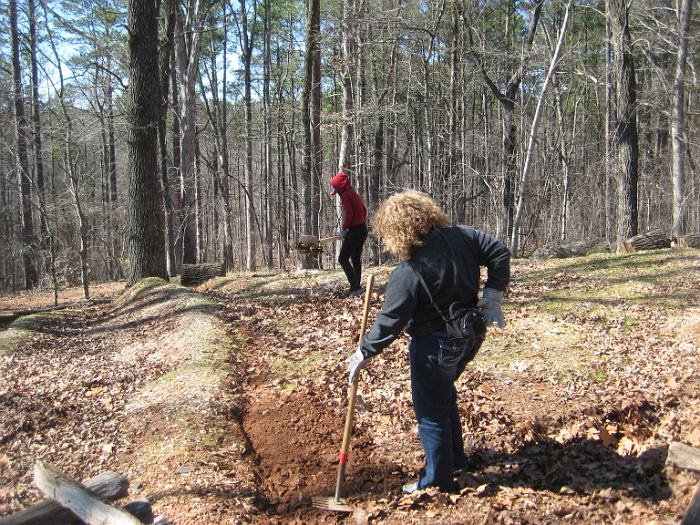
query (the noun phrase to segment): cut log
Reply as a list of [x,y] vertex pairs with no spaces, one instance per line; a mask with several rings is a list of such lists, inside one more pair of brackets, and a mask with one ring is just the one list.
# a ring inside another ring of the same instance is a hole
[[687,235],[678,237],[673,237],[671,241],[671,246],[675,248],[700,248],[700,233],[692,233]]
[[693,497],[687,509],[684,517],[680,523],[680,525],[696,525],[700,524],[700,481],[696,487]]
[[689,446],[679,442],[672,442],[669,446],[668,452],[665,464],[676,467],[700,472],[700,449]]
[[45,494],[73,512],[80,519],[91,524],[118,525],[141,525],[140,521],[135,517],[124,511],[106,504],[84,486],[69,477],[51,465],[37,460],[34,470],[34,484]]
[[225,265],[222,263],[203,263],[199,264],[182,264],[181,269],[180,284],[184,286],[196,286],[212,278],[225,275]]
[[[0,517],[0,525],[53,525],[69,523],[77,518],[70,510],[63,507],[53,499],[46,499],[23,510],[8,516]],[[126,477],[111,471],[106,471],[84,481],[84,486],[96,495],[105,500],[109,501],[121,498],[127,494],[129,483]]]
[[618,245],[617,252],[620,253],[634,253],[643,250],[649,250],[667,248],[671,248],[671,240],[667,234],[661,229],[656,229],[648,232],[636,235],[624,241]]

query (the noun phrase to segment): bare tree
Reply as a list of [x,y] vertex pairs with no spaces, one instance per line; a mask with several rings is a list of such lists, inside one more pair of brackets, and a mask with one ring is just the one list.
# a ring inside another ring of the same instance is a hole
[[[519,62],[506,83],[503,92],[491,78],[486,71],[483,61],[473,48],[470,31],[470,56],[477,62],[481,74],[486,84],[499,102],[503,112],[503,147],[502,168],[502,204],[505,217],[505,236],[509,238],[512,234],[515,205],[514,200],[514,186],[515,178],[517,133],[515,111],[517,98],[521,83],[527,67],[536,30],[544,2],[544,0],[536,0],[533,7]],[[511,37],[507,27],[506,32],[506,41]]]
[[521,233],[520,228],[528,187],[533,151],[542,113],[542,107],[545,94],[560,57],[565,34],[566,34],[569,17],[573,4],[573,0],[569,0],[567,4],[565,14],[559,32],[557,43],[550,61],[550,64],[538,99],[535,113],[530,130],[525,160],[520,180],[520,192],[516,212],[513,221],[513,226],[510,249],[515,256],[518,253]]
[[679,236],[684,235],[686,231],[686,220],[684,214],[684,204],[686,199],[685,178],[686,145],[685,122],[685,74],[687,61],[688,41],[688,34],[693,4],[693,0],[679,0],[678,5],[678,46],[673,90],[672,143],[673,159],[672,163],[673,199],[673,219],[672,234]]
[[617,179],[618,185],[617,204],[617,241],[620,242],[636,234],[638,229],[638,146],[636,79],[631,37],[629,26],[629,9],[626,0],[610,0],[611,25],[613,37],[613,48],[615,57],[616,93],[616,113],[614,137],[614,146],[617,151]]
[[22,233],[22,256],[26,289],[30,289],[37,285],[38,278],[33,252],[35,241],[32,212],[32,184],[27,153],[27,147],[29,135],[29,128],[25,114],[20,57],[20,39],[18,27],[17,5],[16,0],[9,0],[9,11],[11,34],[12,56],[13,90],[15,124],[18,185],[20,192],[20,213]]

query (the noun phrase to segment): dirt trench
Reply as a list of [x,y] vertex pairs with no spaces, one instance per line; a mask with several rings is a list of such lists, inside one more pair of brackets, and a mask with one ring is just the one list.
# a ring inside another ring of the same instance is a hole
[[[343,515],[313,508],[312,501],[313,496],[333,496],[335,492],[339,453],[345,416],[345,407],[332,406],[319,395],[307,389],[281,395],[256,378],[249,382],[245,398],[247,405],[238,415],[238,423],[249,445],[247,457],[255,474],[257,490],[256,505],[259,515],[253,517],[253,522],[278,523],[300,522],[335,523],[342,519]],[[397,465],[372,458],[367,452],[369,441],[364,428],[355,426],[349,460],[341,495],[352,502],[354,497],[380,497],[388,492],[397,492],[406,476]]]

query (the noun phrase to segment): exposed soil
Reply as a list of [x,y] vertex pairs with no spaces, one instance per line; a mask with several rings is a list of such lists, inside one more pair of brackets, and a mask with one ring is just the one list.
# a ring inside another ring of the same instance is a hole
[[[516,262],[506,315],[510,327],[493,333],[457,385],[466,438],[471,452],[472,467],[458,478],[460,493],[448,495],[430,489],[405,497],[400,486],[415,479],[423,460],[411,406],[405,337],[396,342],[363,370],[343,494],[355,510],[350,516],[312,508],[313,496],[333,496],[347,400],[346,360],[357,342],[362,298],[344,299],[343,277],[337,272],[304,275],[235,276],[206,283],[197,290],[216,303],[200,305],[190,292],[173,286],[135,297],[120,297],[113,305],[69,310],[41,328],[32,340],[0,360],[0,439],[0,516],[37,500],[30,473],[33,460],[41,456],[81,479],[110,467],[132,479],[132,497],[146,497],[174,523],[676,523],[683,516],[700,474],[663,466],[669,442],[677,440],[700,448],[700,312],[698,251],[689,250],[620,257],[600,256],[535,265]],[[379,309],[389,268],[378,268],[372,311]]]

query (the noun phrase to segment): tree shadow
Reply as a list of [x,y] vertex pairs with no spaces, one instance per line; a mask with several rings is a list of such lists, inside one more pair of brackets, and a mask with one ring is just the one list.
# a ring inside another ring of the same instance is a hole
[[481,449],[474,451],[474,461],[482,467],[465,473],[459,479],[460,487],[477,487],[486,484],[496,486],[526,487],[537,490],[546,490],[558,493],[565,491],[583,494],[597,490],[610,489],[624,491],[633,497],[655,502],[669,498],[672,494],[664,468],[668,447],[664,445],[650,449],[637,456],[624,456],[605,446],[598,439],[583,439],[563,444],[550,440],[527,444],[512,453],[507,453]]

